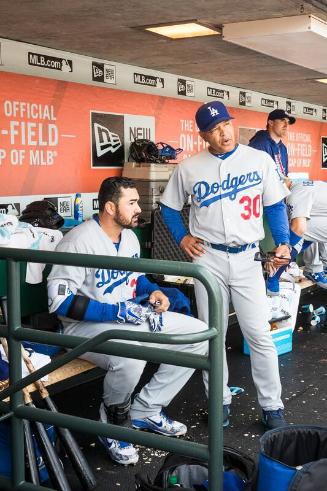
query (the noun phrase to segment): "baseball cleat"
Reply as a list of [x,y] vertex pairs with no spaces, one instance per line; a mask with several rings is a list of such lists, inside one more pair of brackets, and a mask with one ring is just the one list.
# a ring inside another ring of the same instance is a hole
[[139,460],[139,456],[138,452],[133,445],[129,443],[108,438],[99,436],[99,440],[105,448],[107,453],[114,462],[124,465],[136,464]]
[[186,434],[187,428],[185,424],[169,419],[162,411],[158,416],[154,416],[150,418],[138,419],[132,419],[132,427],[136,429],[154,432],[162,435],[178,437]]
[[285,419],[284,414],[284,410],[280,408],[281,409],[273,410],[262,410],[262,421],[264,425],[267,430],[288,426],[288,424]]

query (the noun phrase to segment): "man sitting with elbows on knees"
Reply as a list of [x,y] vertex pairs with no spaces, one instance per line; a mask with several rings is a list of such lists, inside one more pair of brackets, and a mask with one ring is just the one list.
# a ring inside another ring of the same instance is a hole
[[[295,261],[297,255],[313,243],[327,243],[327,183],[322,181],[302,180],[304,181],[294,182],[287,178],[285,182],[291,193],[286,199],[290,224],[290,242],[292,246],[291,257],[292,261]],[[279,292],[279,278],[288,266],[283,266],[278,269],[276,273],[268,279],[267,286],[270,290],[270,294]],[[315,274],[325,275],[322,271]],[[311,279],[310,275],[305,275]]]
[[[49,310],[59,315],[63,323],[65,334],[87,337],[93,337],[102,332],[112,329],[143,331],[158,331],[169,334],[191,334],[208,329],[206,324],[192,317],[169,311],[170,305],[168,297],[142,273],[60,265],[54,265],[48,279]],[[100,407],[100,421],[116,424],[126,423],[129,414],[133,428],[144,430],[148,430],[168,436],[184,435],[188,429],[184,424],[170,419],[163,413],[162,407],[167,406],[179,392],[191,376],[194,369],[162,364],[152,378],[135,397],[131,405],[131,395],[146,365],[145,361],[97,353],[87,353],[81,357],[108,371],[104,379],[103,401]],[[134,181],[126,178],[113,177],[103,181],[99,193],[99,213],[67,233],[58,245],[56,250],[61,252],[80,253],[96,255],[129,257],[137,260],[140,256],[140,246],[135,233],[131,230],[137,226],[141,210],[138,204],[139,197]],[[138,460],[138,453],[132,444],[103,437],[99,437],[111,458],[121,464],[135,464]],[[161,345],[131,341],[124,341],[139,346],[153,346],[204,355],[207,351],[207,342],[184,345]],[[138,296],[148,296],[148,305],[142,305],[134,302]]]

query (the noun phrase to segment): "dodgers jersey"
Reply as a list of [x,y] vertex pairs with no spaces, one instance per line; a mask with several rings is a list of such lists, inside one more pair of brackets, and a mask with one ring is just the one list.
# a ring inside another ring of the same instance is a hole
[[320,181],[305,181],[292,183],[291,188],[291,194],[288,196],[286,201],[290,220],[301,217],[305,217],[307,220],[307,228],[303,237],[307,240],[315,242],[327,242],[327,183]]
[[[83,295],[91,299],[104,303],[114,304],[121,301],[125,301],[135,296],[137,280],[141,273],[125,271],[76,267],[77,266],[54,265],[51,272],[48,277],[48,285],[50,290],[51,283],[58,284],[60,280],[64,280],[70,290],[75,294]],[[140,247],[139,242],[134,232],[128,229],[123,229],[118,251],[114,244],[95,219],[90,219],[68,232],[57,246],[56,251],[61,252],[79,253],[96,255],[113,256],[118,256],[140,258]]]
[[327,217],[327,182],[319,181],[305,180],[307,181],[295,182],[291,184],[291,192],[286,201],[290,218],[291,219],[301,217],[305,217],[309,219],[313,217]]
[[283,182],[282,177],[276,164],[267,153],[239,144],[235,151],[224,160],[212,154],[207,149],[202,152],[183,161],[177,165],[168,183],[161,200],[164,205],[180,211],[190,195],[191,199],[191,206],[189,223],[190,233],[208,242],[233,246],[237,246],[259,241],[264,237],[262,214],[263,206],[273,205],[287,196],[289,192]]

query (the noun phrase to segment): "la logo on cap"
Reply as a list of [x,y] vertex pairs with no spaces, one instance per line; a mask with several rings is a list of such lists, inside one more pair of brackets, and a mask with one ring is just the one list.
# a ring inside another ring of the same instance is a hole
[[209,110],[212,117],[216,116],[220,113],[219,112],[217,109],[213,108],[210,106],[208,106],[208,110]]

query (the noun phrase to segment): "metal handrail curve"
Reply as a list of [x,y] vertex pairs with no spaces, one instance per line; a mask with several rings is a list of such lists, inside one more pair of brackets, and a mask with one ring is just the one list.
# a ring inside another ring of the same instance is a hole
[[[28,419],[38,421],[92,434],[114,438],[199,458],[208,461],[210,491],[222,491],[223,447],[222,418],[222,362],[223,358],[222,301],[220,289],[214,276],[203,267],[189,263],[130,258],[99,256],[80,254],[0,248],[0,259],[7,260],[7,270],[8,326],[0,326],[0,334],[8,339],[10,354],[10,386],[1,393],[0,401],[10,395],[10,406],[0,402],[0,410],[11,415],[12,480],[0,476],[0,489],[46,490],[50,489],[25,482],[23,429],[21,420]],[[209,311],[209,329],[196,334],[170,335],[159,333],[138,333],[134,331],[121,331],[117,329],[102,333],[91,339],[54,333],[36,331],[21,327],[20,298],[20,269],[18,264],[22,261],[52,264],[72,265],[82,267],[109,269],[157,274],[178,275],[196,278],[202,282],[208,293]],[[97,352],[202,369],[207,369],[209,373],[208,416],[209,437],[207,445],[151,434],[60,413],[52,413],[46,410],[24,406],[21,389],[32,382],[49,373],[71,360],[90,350]],[[27,377],[21,378],[21,340],[35,341],[72,348],[70,352],[66,353]],[[209,341],[209,357],[152,347],[137,347],[129,344],[109,341],[114,339],[142,341],[160,344],[182,344]]]

